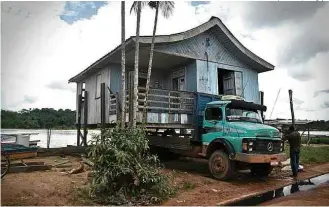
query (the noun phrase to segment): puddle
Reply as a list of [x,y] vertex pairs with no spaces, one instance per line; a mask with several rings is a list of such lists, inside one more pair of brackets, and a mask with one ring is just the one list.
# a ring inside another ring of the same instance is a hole
[[293,193],[301,191],[307,191],[311,189],[316,188],[319,184],[329,183],[329,173],[323,175],[306,180],[302,180],[290,185],[277,189],[273,191],[269,191],[258,196],[256,196],[239,201],[228,205],[229,206],[252,206],[259,205],[264,202],[266,202],[272,200],[276,198],[287,196]]

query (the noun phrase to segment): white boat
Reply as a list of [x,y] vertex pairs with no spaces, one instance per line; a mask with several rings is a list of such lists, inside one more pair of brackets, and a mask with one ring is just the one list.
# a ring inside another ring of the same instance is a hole
[[36,147],[39,141],[41,140],[30,140],[30,136],[33,135],[37,135],[40,133],[1,133],[1,143],[10,143],[19,144],[28,147]]

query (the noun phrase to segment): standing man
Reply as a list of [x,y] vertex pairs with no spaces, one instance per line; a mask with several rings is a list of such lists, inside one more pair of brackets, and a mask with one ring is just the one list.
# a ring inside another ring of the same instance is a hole
[[285,141],[286,140],[288,140],[290,147],[290,162],[293,175],[294,178],[297,178],[299,165],[299,161],[301,142],[301,137],[298,131],[297,132],[293,126],[290,126],[288,132],[284,135],[282,139]]

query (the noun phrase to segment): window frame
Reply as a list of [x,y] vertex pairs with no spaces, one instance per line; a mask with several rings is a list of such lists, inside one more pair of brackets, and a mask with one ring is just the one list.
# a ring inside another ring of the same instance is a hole
[[[206,108],[204,116],[205,121],[222,121],[223,119],[223,112],[222,108],[218,107],[209,107],[207,108]],[[220,117],[217,119],[207,119],[207,110],[208,110],[210,109],[218,109],[220,113]]]

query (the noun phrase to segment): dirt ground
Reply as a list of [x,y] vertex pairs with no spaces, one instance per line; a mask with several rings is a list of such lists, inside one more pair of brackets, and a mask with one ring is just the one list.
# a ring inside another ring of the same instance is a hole
[[[188,160],[182,160],[165,163],[166,168],[163,172],[169,174],[173,177],[173,184],[180,187],[180,189],[176,196],[167,201],[162,205],[209,205],[216,205],[224,201],[230,200],[241,196],[258,192],[265,190],[271,190],[283,185],[290,183],[292,179],[288,178],[291,173],[275,172],[266,179],[262,179],[253,177],[248,173],[241,173],[237,175],[236,179],[226,182],[214,180],[210,176],[207,169],[207,164]],[[26,173],[11,173],[5,176],[1,181],[1,205],[53,205],[64,205],[68,206],[73,205],[96,205],[83,196],[79,196],[77,188],[82,188],[88,186],[88,175],[89,169],[82,173],[69,175],[63,172],[79,166],[78,158],[69,157],[64,159],[60,157],[49,157],[45,158],[31,159],[24,161],[43,161],[49,164],[55,164],[70,159],[70,163],[64,165],[60,168],[52,168],[52,170]],[[300,179],[303,179],[318,175],[322,173],[329,172],[329,163],[319,165],[312,165],[304,166],[306,172],[300,173]]]
[[294,194],[290,195],[286,197],[282,197],[262,204],[263,206],[267,205],[276,206],[329,206],[329,183],[326,183],[314,189],[308,191],[302,192],[298,192]]

